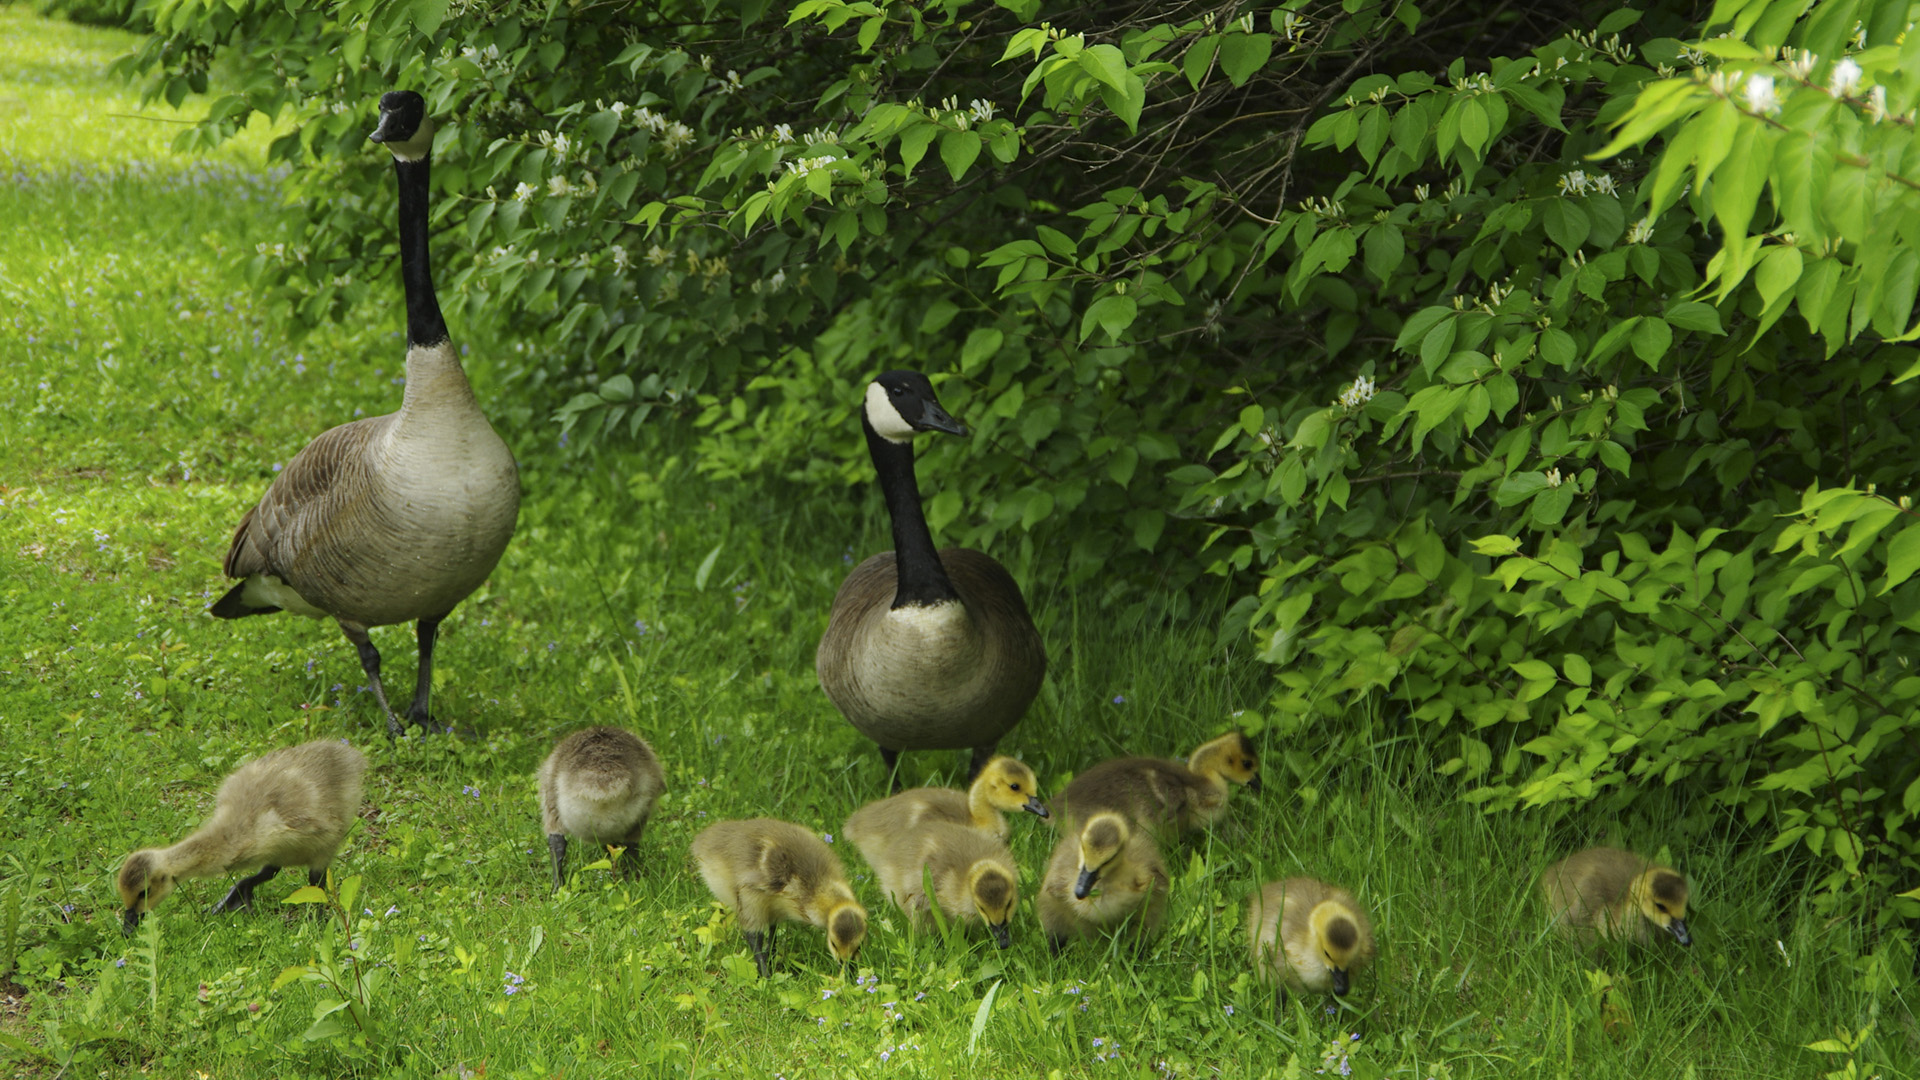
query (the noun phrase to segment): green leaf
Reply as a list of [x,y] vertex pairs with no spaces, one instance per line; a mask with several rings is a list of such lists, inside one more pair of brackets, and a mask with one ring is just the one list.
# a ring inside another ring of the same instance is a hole
[[1569,681],[1579,686],[1591,686],[1592,680],[1592,672],[1591,665],[1585,657],[1576,653],[1569,653],[1563,659],[1563,668]]
[[972,1023],[967,1046],[968,1056],[974,1056],[979,1040],[986,1028],[998,990],[1003,980],[996,979],[980,1003]]
[[942,129],[930,121],[922,120],[921,122],[904,130],[899,137],[899,152],[902,160],[903,174],[910,177],[914,168],[923,158],[929,145],[935,137],[941,133]]
[[1775,245],[1770,247],[1754,272],[1754,282],[1762,301],[1763,308],[1771,308],[1777,300],[1795,285],[1802,273],[1803,261],[1802,253],[1795,247],[1783,245]]
[[327,893],[322,888],[312,885],[307,885],[298,889],[282,902],[288,904],[301,904],[328,903]]
[[703,591],[713,570],[718,558],[724,547],[724,541],[715,545],[703,559],[696,572],[694,579],[694,584],[696,591]]
[[1509,666],[1515,673],[1528,680],[1542,680],[1557,681],[1559,676],[1550,664],[1540,659],[1528,659],[1512,663]]
[[1661,360],[1666,354],[1671,345],[1673,336],[1671,327],[1665,320],[1655,316],[1647,316],[1639,319],[1631,334],[1631,343],[1635,354],[1657,372]]
[[412,9],[413,21],[420,32],[429,37],[436,33],[447,17],[449,6],[449,0],[415,0]]
[[1547,489],[1547,480],[1544,472],[1536,471],[1514,473],[1504,480],[1494,494],[1495,504],[1501,506],[1512,506],[1529,499],[1541,491]]
[[1382,223],[1371,227],[1366,231],[1363,242],[1364,263],[1368,272],[1384,284],[1403,260],[1405,253],[1405,242],[1400,228],[1390,223]]
[[1183,70],[1193,89],[1198,90],[1202,84],[1215,56],[1220,39],[1217,35],[1208,35],[1199,38],[1189,47],[1182,60]]
[[1094,302],[1087,310],[1083,317],[1079,340],[1084,343],[1096,325],[1106,331],[1110,339],[1117,343],[1137,317],[1137,304],[1132,298],[1124,295],[1110,294]]
[[1221,40],[1219,51],[1220,67],[1236,87],[1243,85],[1267,63],[1272,51],[1273,39],[1269,34],[1230,34]]
[[1883,595],[1907,580],[1920,568],[1920,523],[1909,525],[1889,542],[1887,554],[1887,571],[1885,583],[1878,594]]
[[952,180],[958,182],[982,152],[982,138],[974,131],[948,131],[941,137],[940,146],[941,156],[949,171]]
[[1679,301],[1669,306],[1664,314],[1664,319],[1673,326],[1689,330],[1718,334],[1724,334],[1717,309],[1710,305],[1695,301]]
[[1124,55],[1115,45],[1099,44],[1082,50],[1077,59],[1079,66],[1101,83],[1116,91],[1124,91],[1128,71]]
[[962,349],[961,356],[961,364],[963,372],[973,372],[997,355],[1003,345],[1005,336],[1002,331],[992,328],[977,328],[970,333]]

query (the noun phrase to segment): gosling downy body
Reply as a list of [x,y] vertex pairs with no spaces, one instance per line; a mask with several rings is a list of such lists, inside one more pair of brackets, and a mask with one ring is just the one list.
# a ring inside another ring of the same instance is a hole
[[915,830],[927,823],[942,822],[974,828],[1004,841],[1010,832],[1004,811],[1026,811],[1047,819],[1049,811],[1039,798],[1037,780],[1029,767],[1011,757],[997,756],[988,761],[965,793],[956,789],[929,787],[910,790],[870,803],[854,813],[845,824],[844,834],[865,852],[867,836],[880,840]]
[[1249,900],[1248,937],[1254,970],[1276,982],[1275,1007],[1277,1012],[1287,990],[1344,995],[1350,990],[1350,978],[1373,958],[1374,940],[1368,916],[1355,898],[1347,891],[1304,876],[1264,884]]
[[1664,931],[1685,947],[1693,942],[1686,920],[1690,891],[1689,882],[1680,872],[1649,858],[1617,848],[1596,847],[1578,853],[1548,867],[1541,877],[1541,886],[1554,928],[1562,935],[1588,944],[1597,938],[1620,938],[1646,945],[1657,930]]
[[237,882],[211,910],[216,913],[250,908],[253,890],[287,866],[306,867],[310,884],[320,885],[361,805],[365,757],[340,740],[322,740],[275,750],[249,762],[227,777],[218,789],[214,811],[191,835],[170,847],[138,850],[125,859],[115,881],[125,907],[124,928],[128,933],[183,879],[212,877],[256,868],[260,871]]
[[538,774],[543,823],[552,857],[554,889],[561,887],[568,837],[623,846],[622,865],[624,874],[638,874],[638,844],[664,785],[663,770],[649,744],[630,732],[613,726],[597,726],[577,732],[560,741],[542,764]]
[[779,921],[805,922],[825,929],[831,954],[844,964],[852,961],[866,934],[867,915],[848,885],[842,864],[820,837],[798,825],[772,818],[722,821],[703,830],[692,842],[692,852],[704,881],[717,900],[735,912],[762,978],[770,975],[774,931]]
[[[846,833],[874,869],[884,891],[917,928],[926,924],[932,903],[936,903],[948,918],[986,926],[1000,949],[1010,945],[1009,923],[1018,903],[1018,868],[1004,842],[984,830],[944,821],[927,821],[915,829],[855,835],[851,821]],[[929,879],[934,891],[930,900],[926,887]]]
[[389,706],[380,674],[381,658],[367,631],[375,627],[416,621],[419,659],[415,694],[405,720],[430,731],[445,731],[429,715],[433,650],[439,624],[491,574],[514,531],[519,501],[518,465],[477,404],[435,297],[429,262],[429,174],[433,127],[419,94],[403,90],[382,96],[379,126],[370,137],[392,151],[398,180],[400,260],[407,314],[406,386],[400,411],[338,426],[321,434],[291,459],[236,528],[224,565],[226,576],[243,579],[210,608],[213,615],[227,620],[282,610],[334,620],[354,647],[392,735],[405,729]]
[[1078,830],[1064,830],[1052,854],[1035,907],[1043,929],[1056,951],[1070,940],[1125,928],[1143,941],[1156,937],[1162,927],[1170,880],[1156,844],[1148,833],[1131,827],[1123,814],[1104,812],[1092,814]]
[[1074,778],[1056,799],[1055,812],[1067,828],[1104,810],[1122,814],[1138,826],[1169,837],[1212,824],[1225,813],[1232,784],[1245,784],[1252,792],[1259,793],[1258,757],[1250,741],[1240,732],[1232,732],[1197,747],[1186,764],[1164,759],[1139,757],[1115,759],[1092,766]]
[[873,555],[854,568],[834,597],[828,626],[815,655],[818,678],[830,700],[855,728],[878,744],[894,790],[899,790],[898,755],[904,750],[972,748],[970,776],[979,773],[1001,738],[1021,719],[1043,682],[1046,654],[1018,585],[1000,563],[982,552],[961,548],[935,550],[915,482],[912,439],[927,431],[964,435],[967,431],[941,408],[926,377],[914,371],[889,371],[876,378],[867,388],[861,414],[864,433],[891,519],[894,550]]

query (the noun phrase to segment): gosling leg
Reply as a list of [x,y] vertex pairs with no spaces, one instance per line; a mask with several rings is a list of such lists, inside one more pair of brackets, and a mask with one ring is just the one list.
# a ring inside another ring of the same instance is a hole
[[389,707],[380,676],[381,658],[366,629],[340,622],[341,631],[355,647],[375,698],[386,720],[390,738],[397,738],[404,733],[404,727]]
[[564,882],[563,871],[568,840],[564,834],[549,834],[548,841],[552,861],[553,881],[553,889],[557,892]]
[[234,884],[227,895],[210,910],[211,914],[220,914],[232,911],[250,909],[252,905],[252,895],[254,887],[271,879],[280,871],[280,867],[268,865],[255,874],[244,878]]
[[432,662],[438,627],[445,617],[421,618],[417,624],[418,657],[419,663],[416,684],[416,692],[407,714],[407,722],[420,726],[423,732],[441,734],[451,732],[450,726],[435,722],[430,715],[428,706],[432,683]]
[[619,861],[618,871],[622,879],[630,881],[638,880],[640,876],[641,864],[638,849],[638,836],[630,838],[624,842],[624,849]]
[[768,935],[765,931],[744,931],[744,936],[754,956],[759,977],[763,979],[769,978],[771,974],[770,943]]

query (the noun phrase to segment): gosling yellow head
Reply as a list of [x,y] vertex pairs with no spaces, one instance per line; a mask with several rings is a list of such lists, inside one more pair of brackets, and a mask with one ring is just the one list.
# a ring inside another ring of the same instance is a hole
[[971,786],[971,791],[982,792],[990,805],[1001,811],[1024,810],[1045,819],[1051,815],[1039,796],[1039,787],[1035,775],[1028,766],[1014,758],[1002,755],[989,760]]
[[1196,774],[1203,776],[1219,776],[1233,783],[1244,785],[1256,795],[1262,790],[1259,772],[1259,760],[1252,743],[1243,733],[1235,731],[1210,741],[1197,748],[1189,758],[1188,767]]
[[1350,987],[1350,974],[1357,961],[1362,958],[1362,935],[1355,913],[1339,900],[1330,899],[1321,902],[1311,912],[1309,922],[1314,947],[1320,952],[1329,970],[1332,993],[1345,996]]
[[1126,845],[1131,831],[1124,817],[1116,813],[1102,812],[1088,819],[1079,836],[1080,870],[1073,892],[1075,899],[1085,899],[1093,888],[1102,869],[1119,856]]
[[1018,885],[1002,866],[993,861],[983,859],[975,863],[968,875],[967,888],[975,907],[992,935],[998,948],[1006,949],[1011,943],[1009,924],[1018,902]]
[[827,920],[827,934],[830,953],[844,963],[852,963],[867,933],[867,914],[865,908],[853,899],[847,898],[834,903],[829,909]]
[[1690,946],[1692,941],[1686,922],[1689,889],[1685,878],[1676,871],[1662,867],[1656,867],[1641,874],[1636,879],[1630,892],[1642,915],[1656,927],[1666,930],[1683,946]]

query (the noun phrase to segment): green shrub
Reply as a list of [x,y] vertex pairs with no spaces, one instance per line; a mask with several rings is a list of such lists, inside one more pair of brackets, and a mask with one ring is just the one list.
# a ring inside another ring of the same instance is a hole
[[[1914,755],[1920,530],[1908,505],[1917,353],[1909,347],[1920,218],[1907,152],[1914,132],[1903,5],[1730,0],[1699,24],[1692,8],[1454,12],[1438,27],[1407,3],[1293,3],[1221,14],[1115,5],[820,0],[487,6],[372,0],[297,11],[251,0],[166,0],[153,9],[159,33],[126,67],[178,102],[224,57],[245,75],[185,142],[217,143],[256,109],[297,122],[273,153],[292,164],[295,210],[252,269],[309,324],[362,305],[393,255],[384,155],[363,145],[380,90],[418,87],[446,123],[436,144],[443,279],[471,318],[522,349],[515,384],[587,444],[622,439],[649,422],[691,422],[707,473],[840,487],[866,476],[847,411],[872,370],[909,365],[949,374],[941,394],[976,437],[929,451],[934,527],[1029,570],[1042,561],[1099,604],[1190,594],[1214,574],[1237,596],[1218,639],[1276,666],[1270,719],[1295,747],[1340,746],[1356,700],[1388,701],[1470,799],[1488,806],[1623,807],[1645,784],[1689,784],[1825,861],[1828,898],[1891,895],[1916,869],[1920,758]],[[1874,908],[1881,924],[1920,912],[1905,898]]]

